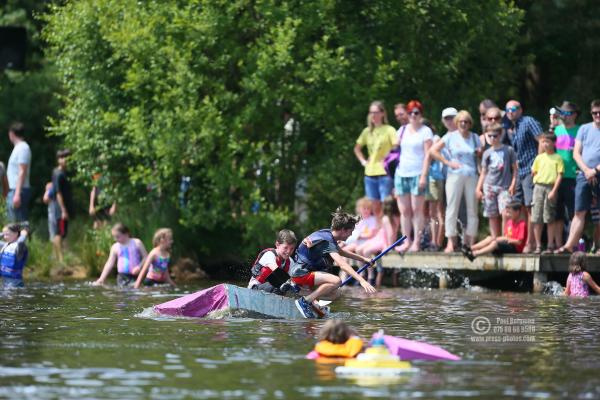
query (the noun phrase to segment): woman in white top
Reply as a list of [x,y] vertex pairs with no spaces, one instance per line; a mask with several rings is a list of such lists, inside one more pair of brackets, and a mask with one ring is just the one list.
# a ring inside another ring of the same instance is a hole
[[[401,226],[402,232],[408,239],[398,250],[402,252],[407,251],[418,251],[425,220],[424,209],[425,196],[428,189],[428,182],[429,160],[428,152],[432,144],[433,133],[429,127],[423,125],[423,106],[418,100],[411,100],[406,107],[409,113],[409,123],[398,130],[398,140],[401,150],[400,162],[396,171],[394,180],[395,192],[401,215]],[[415,233],[411,242],[411,233]]]
[[[481,144],[478,136],[470,130],[473,123],[472,115],[464,110],[460,110],[455,118],[455,123],[458,128],[455,132],[449,132],[431,148],[430,153],[431,157],[440,161],[448,167],[446,183],[446,193],[447,203],[445,223],[446,236],[448,241],[445,251],[447,253],[456,251],[457,241],[457,222],[458,212],[461,200],[464,195],[467,208],[467,225],[463,244],[470,246],[477,234],[478,224],[478,219],[476,195],[476,187],[478,179],[478,159],[481,153]],[[442,152],[444,148],[448,151],[443,156]]]

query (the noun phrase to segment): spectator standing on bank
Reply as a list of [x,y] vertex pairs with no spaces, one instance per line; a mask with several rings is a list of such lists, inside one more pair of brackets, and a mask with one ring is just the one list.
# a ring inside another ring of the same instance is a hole
[[489,109],[494,108],[499,108],[494,101],[490,99],[485,99],[480,102],[479,107],[480,118],[481,134],[480,139],[482,144],[484,142],[483,137],[486,131],[487,126],[489,122],[486,116]]
[[394,113],[397,123],[398,121],[399,127],[401,127],[409,123],[409,119],[408,114],[406,110],[406,105],[403,103],[397,103],[394,107]]
[[93,186],[90,193],[89,214],[94,219],[93,228],[97,229],[105,225],[106,221],[110,220],[112,216],[116,213],[117,203],[103,190],[103,186],[106,184],[106,180],[100,172],[93,175]]
[[547,224],[547,231],[548,241],[547,252],[551,253],[561,245],[556,240],[556,234],[557,226],[555,222],[556,212],[556,201],[560,184],[564,170],[564,164],[562,159],[555,151],[556,136],[550,133],[541,135],[541,144],[544,152],[539,154],[535,159],[532,166],[532,170],[534,185],[532,215],[532,221],[536,245],[535,254],[542,254],[542,234],[543,224]]
[[73,214],[73,203],[71,186],[67,174],[67,157],[71,154],[68,149],[57,151],[57,167],[53,170],[52,177],[51,192],[50,196],[51,200],[48,205],[49,231],[50,236],[58,262],[63,262],[63,240],[66,238],[68,230],[68,224]]
[[7,196],[7,217],[10,222],[26,222],[28,219],[28,207],[31,196],[30,181],[31,151],[29,146],[24,137],[25,131],[24,124],[20,122],[15,122],[10,126],[8,136],[14,147],[9,159],[7,171],[7,176],[9,188]]
[[418,251],[420,247],[420,242],[425,220],[424,204],[428,188],[429,159],[428,152],[432,143],[433,134],[431,129],[423,123],[423,106],[418,100],[411,100],[406,107],[409,112],[409,122],[399,135],[398,141],[401,151],[400,161],[395,173],[394,182],[395,192],[401,216],[401,226],[402,232],[407,238],[404,244],[400,246],[399,251]]
[[[354,151],[355,155],[363,167],[365,175],[364,180],[365,192],[366,196],[373,201],[374,212],[376,216],[381,216],[381,207],[382,201],[392,192],[392,178],[388,176],[385,170],[383,162],[386,156],[396,144],[396,130],[388,124],[384,103],[380,101],[373,101],[369,107],[369,112],[367,116],[367,127],[363,129],[355,144]],[[368,158],[365,158],[361,148],[366,146],[368,151]]]
[[564,165],[564,172],[558,192],[556,207],[557,241],[560,245],[564,244],[563,237],[563,231],[566,224],[567,232],[574,214],[577,165],[573,157],[573,151],[578,130],[580,126],[575,122],[580,113],[579,107],[574,103],[565,100],[560,107],[556,107],[562,123],[554,128],[554,133],[556,136],[556,153],[562,158]]
[[561,117],[560,112],[557,107],[551,107],[549,111],[549,124],[548,131],[549,133],[553,133],[555,132],[555,128],[560,125],[561,122],[560,117]]
[[[440,161],[448,167],[446,183],[446,191],[447,205],[445,221],[445,229],[448,242],[444,251],[448,253],[456,251],[458,234],[457,227],[458,212],[461,200],[464,196],[467,207],[467,226],[463,244],[471,246],[477,234],[478,226],[478,218],[476,198],[476,188],[478,180],[477,164],[481,149],[479,136],[470,131],[473,121],[469,112],[462,110],[455,116],[455,123],[458,127],[457,131],[448,133],[430,149],[430,156]],[[442,155],[442,150],[447,148],[447,156]]]
[[570,227],[568,239],[564,246],[556,251],[560,253],[572,252],[582,235],[584,227],[586,214],[593,204],[594,198],[597,202],[600,186],[599,179],[600,175],[600,98],[591,102],[591,113],[594,121],[581,126],[578,131],[573,152],[573,157],[580,170],[577,174],[576,180],[575,197],[575,214]]
[[512,146],[517,155],[518,171],[517,187],[515,197],[515,199],[519,201],[525,206],[527,215],[528,227],[528,242],[523,250],[523,253],[531,253],[533,245],[533,237],[531,223],[531,209],[533,197],[533,177],[531,173],[531,167],[535,158],[539,152],[538,136],[544,132],[539,122],[532,117],[523,115],[523,111],[520,103],[515,100],[509,100],[506,105],[506,115],[509,122],[507,131],[511,140]]
[[489,226],[492,239],[501,236],[502,232],[501,216],[506,215],[504,211],[514,193],[517,179],[517,166],[516,155],[512,147],[502,144],[500,141],[502,137],[503,129],[499,123],[486,125],[486,140],[491,143],[491,147],[483,153],[481,165],[481,172],[477,186],[477,195],[478,199],[483,200],[483,212],[484,216],[489,218]]

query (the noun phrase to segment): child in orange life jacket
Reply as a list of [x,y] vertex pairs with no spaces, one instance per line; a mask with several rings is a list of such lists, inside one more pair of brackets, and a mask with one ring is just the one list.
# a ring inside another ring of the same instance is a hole
[[168,228],[160,228],[155,233],[153,239],[153,244],[154,248],[150,251],[137,278],[134,288],[139,288],[142,283],[147,286],[152,286],[158,284],[168,283],[172,286],[176,286],[170,276],[168,268],[170,261],[173,238],[172,230]]
[[[251,271],[252,276],[247,288],[260,290],[271,293],[281,294],[280,288],[281,283],[276,281],[274,274],[285,277],[285,280],[289,279],[290,257],[294,252],[297,242],[296,236],[293,231],[286,229],[279,231],[276,237],[275,248],[271,248],[265,249],[260,252],[252,266]],[[280,273],[285,271],[285,275]]]
[[22,276],[23,270],[27,260],[28,251],[25,242],[28,233],[26,229],[21,230],[18,224],[9,224],[3,228],[2,232],[3,240],[0,240],[0,276],[2,279],[1,287],[9,288],[14,287],[23,287],[24,285]]
[[352,358],[359,354],[363,348],[363,341],[357,336],[356,332],[341,320],[328,320],[323,326],[319,332],[318,337],[318,341],[315,346],[314,351],[321,357],[348,358]]

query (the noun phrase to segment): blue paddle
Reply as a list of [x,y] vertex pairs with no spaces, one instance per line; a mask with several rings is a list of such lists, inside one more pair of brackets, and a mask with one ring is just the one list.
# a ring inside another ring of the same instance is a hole
[[[368,263],[367,263],[356,272],[359,274],[365,270],[371,265],[372,265],[378,260],[398,245],[405,241],[407,237],[406,236],[402,236],[395,242],[390,246],[375,257]],[[355,279],[353,277],[349,277],[343,281],[340,285],[340,287],[341,287],[349,283]]]

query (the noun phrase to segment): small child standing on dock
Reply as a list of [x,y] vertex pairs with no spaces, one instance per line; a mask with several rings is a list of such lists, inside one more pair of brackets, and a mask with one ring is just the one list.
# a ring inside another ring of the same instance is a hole
[[521,205],[518,201],[513,201],[507,205],[505,212],[508,219],[505,225],[503,236],[497,237],[489,236],[472,246],[471,248],[462,246],[461,251],[471,262],[478,256],[491,253],[498,255],[509,253],[521,253],[527,241],[527,229],[526,220],[520,219],[521,213]]
[[492,146],[483,153],[481,165],[482,169],[478,182],[476,192],[478,199],[483,200],[483,215],[489,218],[489,224],[491,236],[496,237],[501,235],[503,225],[500,216],[505,215],[504,210],[509,202],[515,191],[517,176],[517,159],[516,154],[512,147],[506,145],[501,142],[501,138],[503,134],[503,127],[499,124],[495,123],[487,126],[485,135]]
[[555,149],[556,136],[553,134],[542,134],[540,140],[544,152],[538,155],[535,159],[532,166],[532,170],[534,186],[533,197],[533,204],[531,218],[536,245],[535,254],[542,254],[542,231],[544,222],[548,227],[547,231],[548,239],[547,252],[551,253],[563,244],[558,242],[558,235],[557,230],[562,229],[562,223],[555,223],[556,215],[556,200],[558,195],[558,191],[564,170],[564,163],[560,155],[556,154]]
[[140,272],[135,283],[134,288],[139,288],[142,284],[150,286],[167,283],[174,287],[175,285],[170,276],[168,268],[171,256],[171,250],[173,242],[173,237],[172,230],[168,228],[160,228],[155,233],[153,239],[153,248],[148,255]]
[[577,252],[571,254],[569,261],[569,273],[564,294],[565,296],[576,297],[589,297],[589,289],[592,288],[596,293],[600,294],[600,288],[593,279],[590,274],[586,271],[587,267],[587,255],[583,252]]
[[2,284],[0,287],[8,288],[24,286],[22,274],[27,260],[28,251],[25,242],[28,234],[26,229],[21,229],[19,225],[15,224],[9,224],[3,228],[2,232],[3,238],[0,242],[1,249],[0,252],[0,275],[2,278]]

